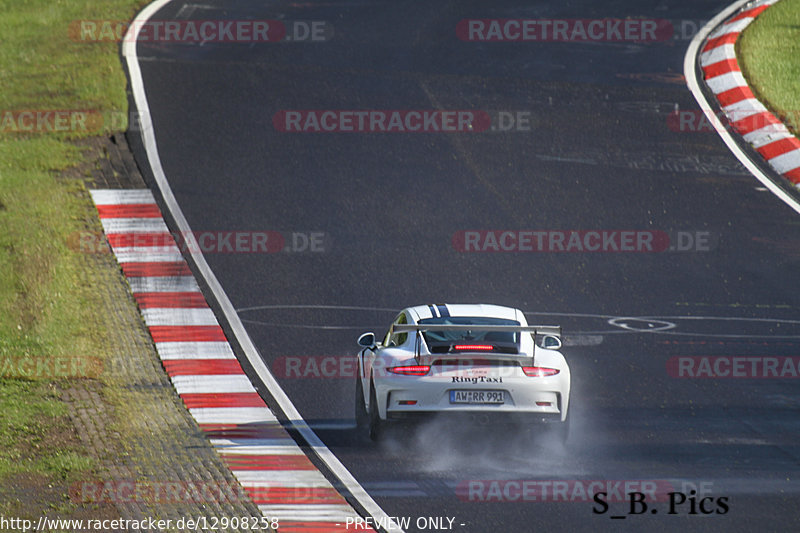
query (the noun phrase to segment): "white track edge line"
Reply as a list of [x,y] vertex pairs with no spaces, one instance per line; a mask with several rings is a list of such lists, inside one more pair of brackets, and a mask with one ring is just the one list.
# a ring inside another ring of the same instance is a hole
[[800,215],[800,203],[776,184],[753,162],[749,158],[738,145],[732,135],[719,120],[715,120],[715,113],[703,94],[698,82],[695,69],[697,56],[700,46],[714,28],[751,0],[737,0],[710,20],[695,36],[688,47],[684,60],[684,74],[688,88],[722,139],[733,154],[766,188],[789,206]]
[[339,460],[325,445],[304,421],[294,405],[272,375],[246,331],[233,306],[196,244],[193,233],[174,196],[160,161],[152,122],[136,51],[138,35],[146,21],[171,0],[156,0],[144,8],[135,18],[124,38],[122,52],[127,64],[133,96],[140,119],[140,131],[150,166],[165,203],[180,230],[190,242],[189,252],[201,274],[217,300],[249,362],[258,376],[266,386],[293,426],[303,437],[316,454],[347,489],[367,513],[387,524],[390,529],[403,533],[402,529],[379,506]]

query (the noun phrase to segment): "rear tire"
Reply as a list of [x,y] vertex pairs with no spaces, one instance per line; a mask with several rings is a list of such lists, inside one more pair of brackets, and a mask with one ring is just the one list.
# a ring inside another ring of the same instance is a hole
[[361,432],[365,431],[369,422],[369,416],[366,407],[363,390],[363,385],[361,379],[361,369],[359,364],[356,380],[355,407],[355,414],[357,430],[361,433]]
[[566,419],[563,422],[559,422],[556,429],[555,428],[555,433],[559,441],[562,445],[566,445],[569,437],[570,432],[572,405],[571,400],[568,407]]
[[383,433],[383,423],[380,418],[378,409],[376,392],[373,384],[370,388],[370,400],[368,412],[369,416],[369,436],[372,441],[379,441]]

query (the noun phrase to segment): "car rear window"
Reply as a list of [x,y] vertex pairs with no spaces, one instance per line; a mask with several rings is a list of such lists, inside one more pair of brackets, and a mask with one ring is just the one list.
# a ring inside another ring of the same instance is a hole
[[453,350],[457,344],[473,344],[492,345],[496,351],[515,353],[519,352],[520,332],[501,332],[480,330],[481,325],[496,325],[519,326],[519,322],[514,320],[489,317],[435,317],[437,318],[421,319],[419,323],[425,325],[439,324],[446,325],[474,325],[475,329],[451,331],[441,331],[431,330],[422,332],[423,337],[431,353],[447,353]]

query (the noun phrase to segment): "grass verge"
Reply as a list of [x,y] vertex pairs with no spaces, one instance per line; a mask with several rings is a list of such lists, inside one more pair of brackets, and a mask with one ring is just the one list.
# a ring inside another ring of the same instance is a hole
[[741,35],[736,44],[737,57],[744,75],[757,98],[775,113],[780,116],[795,135],[800,134],[800,0],[782,0],[766,10],[751,23]]
[[68,245],[74,237],[97,219],[81,181],[58,176],[84,162],[84,154],[74,140],[126,129],[126,82],[115,42],[93,43],[76,39],[75,20],[128,20],[147,0],[0,0],[0,171],[0,307],[0,514],[33,517],[51,512],[71,513],[69,500],[63,498],[70,484],[96,467],[82,450],[57,389],[72,380],[97,378],[83,366],[69,367],[69,361],[102,361],[105,357],[104,340],[114,326],[96,304],[100,287],[93,286],[91,268],[99,268]]

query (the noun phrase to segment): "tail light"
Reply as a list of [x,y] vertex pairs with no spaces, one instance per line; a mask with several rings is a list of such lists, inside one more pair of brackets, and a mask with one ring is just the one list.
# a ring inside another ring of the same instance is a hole
[[386,369],[392,373],[401,375],[418,376],[423,376],[427,374],[430,369],[430,365],[410,365],[406,366],[390,367]]
[[535,367],[523,366],[522,369],[526,376],[531,377],[547,377],[552,376],[558,374],[561,370],[551,368],[541,367]]
[[453,348],[458,351],[490,351],[495,348],[491,345],[466,344],[456,344]]

